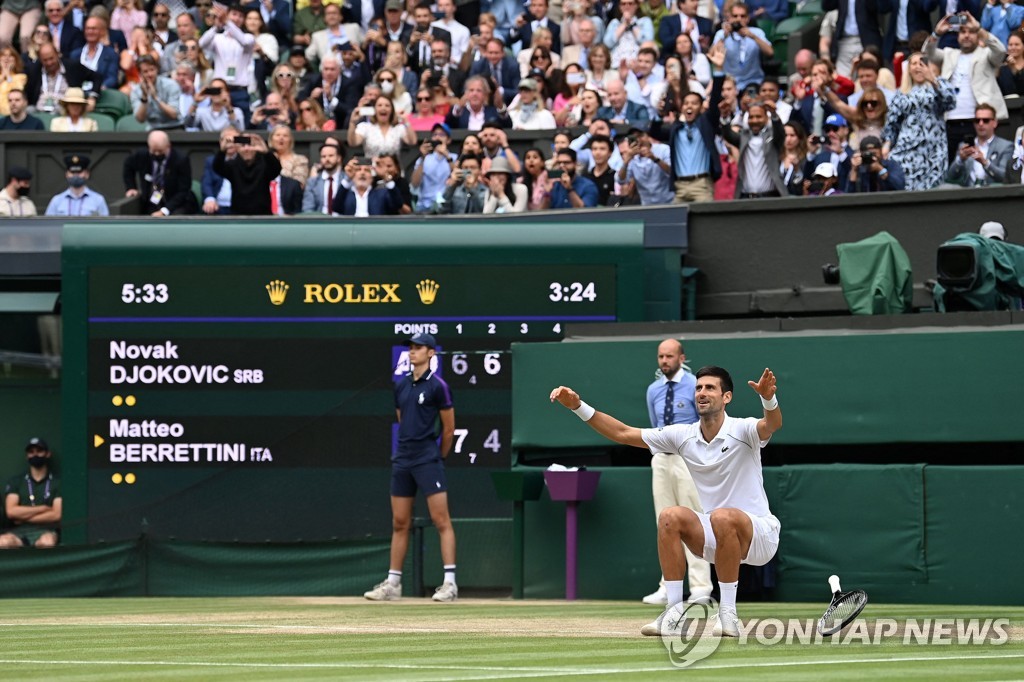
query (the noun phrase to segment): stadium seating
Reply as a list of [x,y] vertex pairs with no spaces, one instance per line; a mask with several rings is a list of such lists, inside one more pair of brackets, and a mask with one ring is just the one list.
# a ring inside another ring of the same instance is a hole
[[116,129],[115,119],[108,115],[100,114],[93,112],[85,117],[97,121],[98,131],[101,132],[114,132]]
[[137,121],[134,115],[129,113],[118,118],[116,122],[116,130],[119,132],[133,132],[146,131],[147,129],[146,124],[141,122]]
[[115,89],[104,89],[100,94],[95,106],[94,113],[104,114],[116,120],[125,115],[131,113],[131,106],[130,99],[126,95]]

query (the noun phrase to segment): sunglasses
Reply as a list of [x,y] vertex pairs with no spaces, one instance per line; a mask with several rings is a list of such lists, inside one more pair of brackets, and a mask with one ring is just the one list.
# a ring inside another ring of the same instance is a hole
[[377,82],[382,83],[393,83],[395,79],[389,78],[382,78]]
[[993,121],[995,119],[991,118],[975,118],[974,121],[976,123],[989,123]]
[[289,79],[294,78],[294,74],[290,73],[285,73],[284,72],[277,74],[276,78],[284,78]]
[[840,127],[828,125],[824,126],[824,130],[826,133],[831,132],[838,132],[839,128]]
[[422,102],[427,102],[431,101],[431,97],[417,97],[417,101]]
[[313,109],[309,106],[300,106],[299,109],[302,112],[311,112],[312,110]]
[[164,17],[169,18],[170,14],[169,13],[159,12],[155,12],[151,14],[154,17]]

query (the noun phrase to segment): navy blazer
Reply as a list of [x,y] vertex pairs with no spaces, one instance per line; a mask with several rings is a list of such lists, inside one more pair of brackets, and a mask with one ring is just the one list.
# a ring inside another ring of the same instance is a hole
[[205,202],[207,198],[216,198],[223,186],[224,178],[216,172],[213,168],[214,155],[209,155],[204,162],[204,171],[200,182],[202,196],[201,201]]
[[155,205],[150,203],[153,187],[151,176],[153,161],[148,149],[135,150],[126,157],[123,166],[123,179],[126,189],[134,189],[139,192],[142,214],[147,215],[161,207],[166,207],[171,213],[194,215],[198,209],[192,190],[192,176],[190,162],[179,150],[172,148],[166,162],[164,177],[163,200]]
[[[370,215],[397,215],[402,205],[402,198],[396,184],[390,189],[380,186],[371,189],[368,198],[368,211]],[[336,213],[348,216],[354,216],[356,208],[356,198],[351,187],[347,188],[343,186],[334,199],[332,210]]]
[[[469,121],[469,109],[466,107],[461,109],[458,114],[455,114],[455,108],[447,115],[445,121],[447,125],[453,129],[467,129]],[[498,112],[496,108],[490,105],[485,105],[484,112],[484,117],[485,123],[494,120],[498,122],[503,128],[511,128],[512,123],[507,114],[503,115]]]
[[[118,54],[113,48],[102,44],[99,59],[95,71],[100,81],[101,86],[96,90],[105,89],[116,89],[118,84],[119,59]],[[77,49],[70,54],[70,61],[80,63],[82,52],[87,48],[83,47]]]
[[[715,140],[720,130],[721,125],[718,105],[721,100],[721,93],[725,77],[724,75],[716,75],[713,80],[712,90],[706,111],[695,120],[695,124],[700,132],[704,145],[708,151],[710,159],[710,172],[712,181],[717,181],[722,175],[721,160]],[[675,171],[675,161],[676,149],[674,143],[678,132],[683,129],[684,124],[680,118],[671,125],[666,135],[660,120],[651,125],[650,135],[669,145],[671,152],[671,170],[673,182],[676,178]]]
[[[674,53],[676,37],[682,32],[682,14],[677,13],[663,17],[659,25],[657,39],[662,48],[662,63]],[[695,17],[700,37],[708,37],[708,46],[701,46],[703,50],[710,45],[710,41],[714,36],[714,29],[712,21],[703,17]]]
[[[499,85],[504,89],[503,97],[507,107],[518,93],[518,86],[521,79],[521,72],[518,63],[510,57],[505,56],[499,65],[498,70],[500,81]],[[489,78],[491,74],[491,63],[485,59],[479,59],[473,63],[470,69],[470,77],[480,75]]]
[[[858,28],[862,45],[871,45],[882,46],[883,42],[878,19],[879,15],[893,11],[893,0],[856,0],[855,9]],[[839,40],[842,35],[842,27],[844,26],[849,3],[845,0],[822,0],[822,7],[824,11],[838,10],[837,30],[830,48],[831,58],[834,63],[838,56]]]
[[[343,12],[343,22],[348,23],[357,23],[362,24],[362,4],[361,0],[343,0],[342,8]],[[374,14],[375,17],[384,17],[385,0],[373,0]],[[374,17],[369,17],[366,23]]]
[[295,179],[283,176],[278,176],[280,199],[285,215],[296,215],[302,211],[303,188],[301,184]]
[[[907,7],[907,20],[908,40],[915,33],[922,30],[930,32],[934,26],[932,22],[931,14],[939,5],[939,0],[908,0]],[[890,13],[888,26],[882,47],[884,58],[891,63],[895,51],[896,35],[896,25],[898,13],[898,3]]]
[[[81,30],[74,26],[69,19],[65,19],[61,28],[59,51],[61,55],[68,55],[85,44],[85,40],[84,35]],[[44,19],[43,24],[49,30],[50,23]]]
[[[521,49],[529,49],[532,41],[532,21],[537,20],[527,12],[523,15],[527,19],[527,23],[521,28],[516,28],[514,25],[509,32],[509,46],[514,45],[517,41],[522,43]],[[552,33],[552,45],[550,51],[561,55],[561,41],[560,37],[561,31],[560,25],[548,16],[548,27]]]
[[[813,111],[814,97],[809,95],[796,102],[795,113],[799,114],[802,123],[809,134],[813,134]],[[831,105],[828,99],[822,99],[824,114],[823,119],[837,112]],[[847,99],[840,95],[841,100]]]
[[[64,76],[69,87],[82,87],[85,82],[93,82],[93,87],[85,92],[88,97],[91,93],[99,94],[99,84],[96,73],[84,67],[77,61],[61,60],[64,70]],[[28,65],[25,70],[27,77],[25,89],[25,96],[30,106],[36,106],[41,93],[43,69],[41,63],[37,61]]]
[[[838,180],[837,188],[844,191],[848,191],[849,183],[848,177],[852,164],[852,157],[855,152],[849,145],[844,145],[843,150],[846,155],[846,159],[839,163],[837,168]],[[815,169],[822,163],[831,163],[832,155],[831,150],[823,150],[813,157],[805,166],[804,178],[812,178]]]

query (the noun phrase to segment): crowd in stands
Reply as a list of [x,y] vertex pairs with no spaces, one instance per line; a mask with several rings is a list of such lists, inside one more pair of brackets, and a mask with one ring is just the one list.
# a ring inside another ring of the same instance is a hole
[[[823,0],[819,52],[800,50],[790,75],[777,51],[787,38],[774,32],[796,5],[777,0],[552,0],[352,0],[262,0],[230,6],[208,0],[117,1],[5,0],[0,18],[0,130],[96,131],[122,102],[117,130],[151,130],[147,146],[124,162],[125,191],[145,214],[299,214],[505,213],[532,210],[904,190],[1020,183],[1024,152],[1021,129],[1009,140],[994,135],[999,122],[1008,119],[1006,100],[1024,91],[1024,7],[1001,0]],[[66,159],[69,188],[51,200],[47,214],[104,215],[108,205],[87,186],[89,159]],[[194,197],[190,166],[172,150],[166,130],[220,132]],[[11,168],[0,201],[0,216],[36,211],[22,200],[30,172]],[[323,132],[324,141],[315,160],[295,152],[293,131]],[[534,132],[551,143],[518,155],[508,143],[507,130]],[[403,168],[401,152],[418,149],[416,162]]]

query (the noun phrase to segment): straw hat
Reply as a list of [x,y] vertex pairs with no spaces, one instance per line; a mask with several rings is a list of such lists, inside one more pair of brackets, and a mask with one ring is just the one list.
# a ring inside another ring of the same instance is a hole
[[64,104],[75,103],[84,105],[88,104],[88,100],[85,96],[83,89],[76,87],[71,87],[66,90],[64,96],[60,98],[60,103]]

